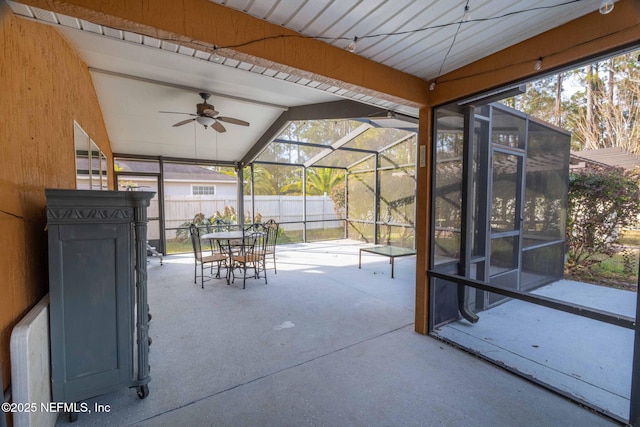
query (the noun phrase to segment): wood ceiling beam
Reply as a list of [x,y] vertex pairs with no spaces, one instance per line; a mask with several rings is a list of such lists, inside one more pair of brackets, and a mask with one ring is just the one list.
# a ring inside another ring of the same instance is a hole
[[298,33],[253,17],[247,14],[204,0],[158,1],[144,0],[110,1],[98,0],[20,0],[24,4],[89,21],[101,25],[173,42],[204,51],[213,52],[213,46],[220,46],[219,53],[223,56],[321,82],[367,95],[417,108],[428,104],[428,86],[424,80],[375,62],[320,41],[303,37]]

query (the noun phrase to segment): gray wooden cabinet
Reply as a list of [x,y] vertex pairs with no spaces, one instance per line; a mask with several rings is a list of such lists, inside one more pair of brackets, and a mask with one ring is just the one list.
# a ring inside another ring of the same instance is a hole
[[148,395],[149,372],[148,355],[149,348],[148,329],[146,223],[146,209],[155,193],[46,189],[47,206],[50,307],[52,400],[58,402],[75,402],[113,391],[122,387],[135,387],[141,399]]

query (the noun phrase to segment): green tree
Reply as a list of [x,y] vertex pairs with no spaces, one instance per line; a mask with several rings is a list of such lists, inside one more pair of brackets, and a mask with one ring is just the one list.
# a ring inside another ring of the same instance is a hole
[[[333,168],[307,168],[307,176],[306,189],[307,195],[316,195],[331,194],[334,187],[344,181],[345,177],[344,171]],[[283,191],[288,194],[302,194],[302,181],[297,179],[283,187]]]
[[640,70],[637,59],[640,51],[635,51],[590,64],[552,76],[542,78],[527,84],[527,93],[500,101],[504,104],[550,123],[563,127],[572,132],[572,149],[576,150],[612,147],[620,147],[633,153],[640,153],[640,130],[636,125],[640,111]]
[[[287,193],[287,187],[290,183],[300,179],[301,168],[282,165],[268,165],[254,164],[253,181],[253,187],[255,195],[275,195]],[[244,188],[244,195],[250,194],[251,188],[250,184],[251,180],[251,169],[247,166],[243,171],[243,177],[246,184]]]
[[557,98],[558,86],[562,92],[562,88],[563,74],[543,78],[527,84],[527,89],[524,94],[505,99],[502,103],[510,107],[526,113],[550,123],[557,124],[562,122],[562,117],[558,110],[562,111],[562,108],[558,108],[558,102]]
[[331,168],[311,168],[307,170],[307,194],[316,195],[331,194],[334,187],[344,181],[345,177],[344,171]]

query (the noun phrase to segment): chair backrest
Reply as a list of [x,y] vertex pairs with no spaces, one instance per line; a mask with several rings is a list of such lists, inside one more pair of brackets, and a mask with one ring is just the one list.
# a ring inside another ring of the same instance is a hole
[[245,235],[243,247],[243,255],[250,256],[254,254],[254,251],[258,249],[260,242],[259,244],[261,238],[259,234],[251,233]]
[[253,232],[255,237],[255,251],[264,255],[266,247],[268,238],[268,232],[262,224],[255,224],[253,228]]
[[256,248],[257,235],[253,233],[246,233],[244,238],[234,239],[227,239],[220,241],[221,249],[227,257],[232,258],[239,256],[249,256],[253,255]]
[[198,261],[202,261],[202,250],[200,237],[200,233],[198,227],[193,223],[189,225],[189,230],[195,259]]
[[279,231],[279,225],[272,219],[266,221],[263,225],[264,230],[267,234],[266,239],[265,249],[270,252],[275,251],[275,247],[277,243],[277,239]]

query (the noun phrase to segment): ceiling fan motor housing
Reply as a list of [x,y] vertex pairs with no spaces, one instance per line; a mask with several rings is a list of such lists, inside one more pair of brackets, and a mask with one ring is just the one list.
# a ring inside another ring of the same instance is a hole
[[197,114],[200,115],[205,115],[205,111],[207,110],[211,110],[215,111],[213,106],[205,102],[203,103],[201,103],[197,104]]

